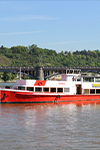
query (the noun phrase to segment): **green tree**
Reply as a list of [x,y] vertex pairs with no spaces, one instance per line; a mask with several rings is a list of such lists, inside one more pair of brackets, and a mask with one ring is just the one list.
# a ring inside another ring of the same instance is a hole
[[11,73],[4,72],[3,75],[2,79],[6,82],[6,81],[11,80]]

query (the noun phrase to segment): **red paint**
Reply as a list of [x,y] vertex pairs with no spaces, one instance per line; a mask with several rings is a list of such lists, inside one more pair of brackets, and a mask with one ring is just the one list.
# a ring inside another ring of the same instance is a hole
[[48,95],[45,95],[45,92],[44,94],[38,93],[28,92],[10,91],[6,91],[8,90],[4,91],[2,89],[1,94],[1,103],[3,102],[7,103],[5,102],[20,102],[24,103],[26,102],[41,103],[62,103],[64,102],[68,104],[71,103],[79,104],[82,103],[100,103],[100,95],[81,95],[83,94],[77,95],[53,95],[48,93]]
[[35,84],[33,85],[36,86],[45,86],[46,80],[36,80]]

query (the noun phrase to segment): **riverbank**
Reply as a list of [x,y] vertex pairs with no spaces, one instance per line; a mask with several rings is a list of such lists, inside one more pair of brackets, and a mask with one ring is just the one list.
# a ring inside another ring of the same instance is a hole
[[0,82],[0,88],[4,88],[8,86],[11,88],[13,87],[14,84],[15,86],[15,82]]
[[16,82],[16,80],[11,80],[10,82],[10,80],[6,82],[5,82],[2,80],[0,80],[0,83],[9,83]]

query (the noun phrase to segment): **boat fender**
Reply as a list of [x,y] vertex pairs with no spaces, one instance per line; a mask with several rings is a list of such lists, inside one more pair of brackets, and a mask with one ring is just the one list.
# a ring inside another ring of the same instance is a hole
[[41,86],[42,84],[42,82],[39,82],[38,85]]

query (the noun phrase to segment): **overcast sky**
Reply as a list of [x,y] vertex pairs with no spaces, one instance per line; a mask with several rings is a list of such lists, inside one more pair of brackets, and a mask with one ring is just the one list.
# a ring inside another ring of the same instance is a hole
[[59,0],[53,0],[49,1],[45,0],[36,0],[38,1],[32,0],[21,0],[13,1],[5,0],[1,0],[0,3],[0,46],[2,45],[5,47],[10,47],[19,45],[26,46],[33,45],[31,44],[36,44],[38,47],[52,49],[57,51],[55,52],[68,51],[72,50],[73,51],[86,49],[87,50],[94,50],[99,49],[100,51],[100,1],[87,0],[89,1],[83,0],[78,1],[74,0],[72,1],[64,0],[65,1]]

